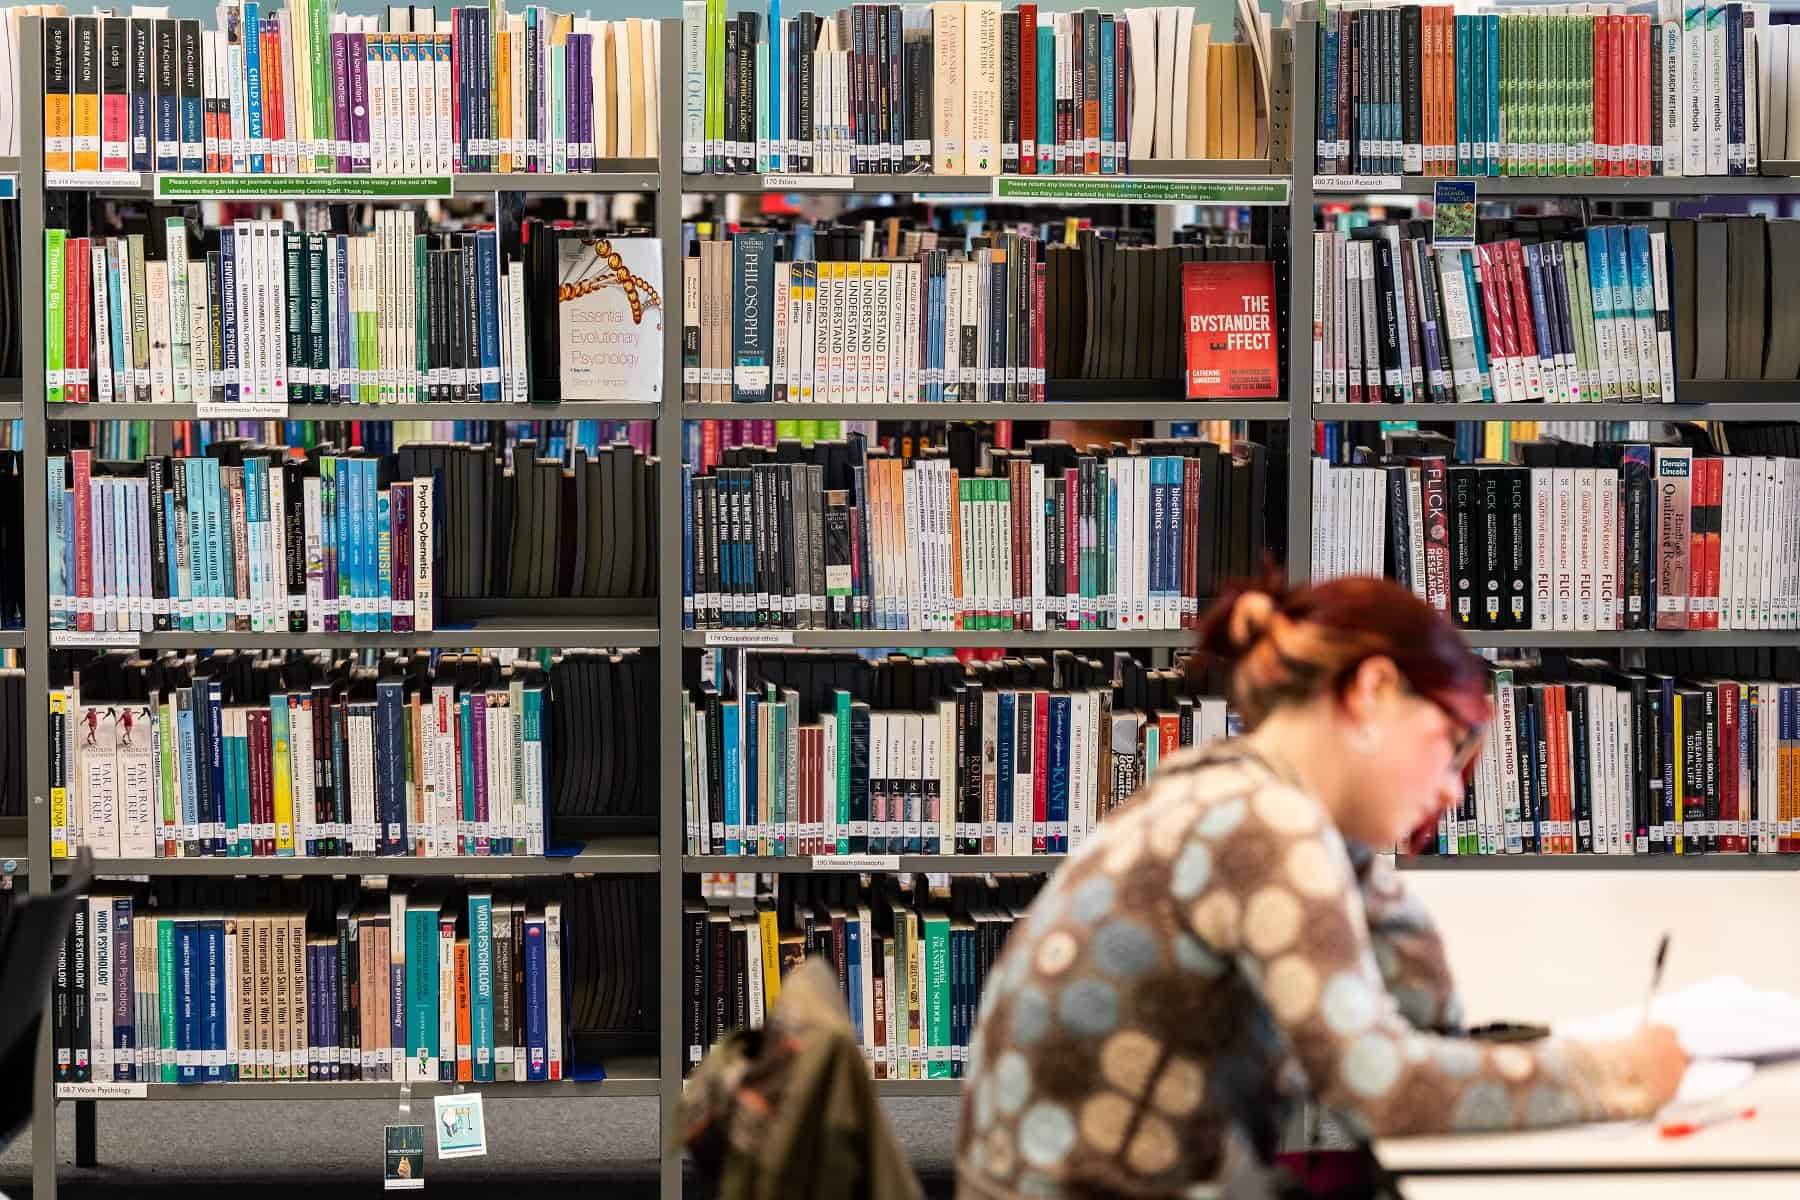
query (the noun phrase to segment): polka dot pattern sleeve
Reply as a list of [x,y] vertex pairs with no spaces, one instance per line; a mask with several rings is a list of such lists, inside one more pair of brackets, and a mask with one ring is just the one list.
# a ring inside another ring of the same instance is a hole
[[1242,974],[1256,985],[1315,1097],[1379,1135],[1523,1127],[1637,1114],[1647,1105],[1641,1090],[1608,1078],[1594,1055],[1571,1043],[1491,1045],[1421,1032],[1403,1016],[1377,963],[1368,919],[1344,844],[1316,798],[1283,783],[1269,780],[1251,793],[1214,808],[1222,834],[1208,840],[1215,866],[1206,886],[1186,909],[1188,928],[1214,951],[1231,956]]

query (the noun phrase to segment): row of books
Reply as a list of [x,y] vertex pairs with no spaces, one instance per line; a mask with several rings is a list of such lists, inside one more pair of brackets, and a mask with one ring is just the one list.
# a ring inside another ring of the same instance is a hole
[[52,629],[105,632],[167,630],[282,632],[425,632],[434,629],[437,487],[434,476],[394,479],[375,458],[322,454],[306,464],[281,455],[254,454],[231,466],[214,457],[147,459],[133,475],[95,474],[91,451],[79,450],[47,459],[49,585]]
[[773,456],[736,452],[709,475],[683,469],[684,615],[698,629],[768,626],[908,630],[1001,629],[1172,629],[1197,627],[1203,597],[1218,593],[1220,580],[1249,570],[1266,543],[1264,447],[1240,441],[1227,452],[1199,439],[1147,439],[1099,453],[1081,454],[1066,442],[1042,440],[1017,451],[990,450],[981,469],[961,470],[949,457],[902,459],[864,454],[858,437],[840,454],[792,447]]
[[1175,6],[1129,9],[1118,15],[1090,9],[1040,16],[1035,2],[1004,10],[998,0],[940,0],[927,4],[853,3],[827,16],[804,10],[784,17],[778,0],[762,11],[727,12],[726,0],[687,0],[683,5],[683,171],[690,173],[1025,175],[1106,175],[1127,173],[1133,159],[1267,158],[1271,28],[1251,5],[1236,6],[1243,42],[1212,42],[1210,24],[1195,24],[1191,10]]
[[538,1082],[565,1079],[570,1061],[563,903],[553,899],[539,904],[482,889],[451,897],[394,890],[339,907],[331,921],[311,920],[305,911],[233,906],[223,911],[169,911],[135,893],[90,895],[78,906],[54,970],[52,1012],[56,1081],[198,1084],[262,1081]]
[[25,729],[27,696],[24,672],[16,663],[16,655],[7,655],[8,661],[0,662],[0,817],[23,818],[27,815],[25,799],[25,776],[29,759]]
[[23,453],[15,449],[0,449],[0,628],[19,628],[24,626],[25,584],[24,576],[25,544]]
[[1314,467],[1316,526],[1341,535],[1315,541],[1314,568],[1320,576],[1385,571],[1464,627],[1548,631],[1642,629],[1784,629],[1800,623],[1800,548],[1791,534],[1800,497],[1800,461],[1788,457],[1697,454],[1689,446],[1603,445],[1595,449],[1547,444],[1517,446],[1525,462],[1579,461],[1582,465],[1452,465],[1430,456],[1378,466]]
[[1069,244],[1044,241],[1030,232],[975,233],[967,251],[951,250],[938,230],[842,228],[800,223],[785,229],[750,230],[689,242],[683,278],[683,395],[688,402],[893,403],[1045,400],[1049,381],[1078,379],[1173,380],[1183,378],[1183,281],[1191,273],[1235,284],[1245,271],[1272,327],[1273,272],[1267,267],[1226,269],[1225,264],[1261,260],[1267,251],[1240,238],[1186,230],[1194,239],[1167,246],[1136,246],[1085,229]]
[[683,729],[688,853],[730,855],[927,854],[1061,855],[1079,849],[1105,815],[1126,802],[1166,755],[1228,736],[1230,724],[1224,699],[1186,694],[1183,668],[1151,669],[1122,652],[1110,664],[1069,655],[963,664],[953,657],[869,661],[803,651],[792,655],[746,653],[735,690],[706,683],[695,690]]
[[243,174],[365,174],[400,177],[471,172],[580,172],[612,158],[654,158],[659,154],[660,22],[649,19],[602,20],[558,14],[535,4],[513,13],[484,6],[453,7],[441,18],[430,5],[391,8],[387,31],[377,31],[377,18],[340,13],[334,0],[297,0],[282,4],[224,0],[214,29],[197,19],[112,15],[45,16],[44,25],[44,159],[46,171]]
[[1316,168],[1319,172],[1464,176],[1716,176],[1757,174],[1761,161],[1786,157],[1787,59],[1765,3],[1592,4],[1579,11],[1505,3],[1469,13],[1447,4],[1325,4],[1318,35]]
[[1733,215],[1710,219],[1673,219],[1667,222],[1674,267],[1677,363],[1689,371],[1681,378],[1791,381],[1800,376],[1800,315],[1788,301],[1800,272],[1800,221],[1752,215]]
[[525,403],[533,397],[534,342],[527,329],[553,311],[561,341],[559,392],[564,399],[654,399],[660,390],[660,247],[655,238],[608,238],[589,231],[556,239],[558,285],[504,254],[494,228],[438,233],[420,232],[413,209],[373,209],[369,232],[301,232],[280,220],[240,220],[202,235],[202,253],[190,258],[187,222],[177,215],[144,232],[99,239],[56,227],[46,230],[46,384],[49,403],[362,404],[445,401]]
[[591,453],[579,445],[554,458],[542,455],[539,443],[527,437],[504,446],[458,443],[417,443],[399,447],[392,456],[396,478],[426,476],[440,481],[436,575],[441,595],[448,599],[650,598],[655,595],[657,492],[657,460],[620,441]]
[[654,669],[633,652],[568,651],[548,660],[502,662],[475,654],[387,655],[371,667],[329,658],[262,659],[245,653],[91,665],[65,675],[50,692],[51,856],[72,858],[84,847],[100,858],[417,856],[422,857],[544,855],[553,816],[633,816],[645,811],[654,791],[653,752],[639,744],[653,718]]
[[685,1069],[690,1069],[731,1030],[757,1028],[776,1001],[787,973],[806,959],[820,959],[835,976],[856,1037],[877,1079],[959,1079],[965,1072],[980,994],[1012,928],[1024,915],[1042,882],[1040,877],[1008,876],[952,880],[948,888],[928,890],[922,877],[878,877],[865,885],[853,877],[830,879],[790,875],[774,877],[774,889],[748,904],[715,904],[693,897],[683,909],[683,936]]
[[1671,269],[1666,229],[1644,224],[1592,226],[1582,230],[1549,221],[1511,236],[1466,247],[1431,243],[1421,222],[1315,233],[1313,252],[1318,281],[1314,309],[1314,402],[1618,402],[1672,403],[1676,398],[1677,367],[1671,315]]
[[1708,677],[1691,678],[1650,670],[1624,670],[1594,659],[1570,659],[1536,665],[1501,661],[1492,670],[1496,715],[1467,787],[1464,805],[1440,818],[1435,850],[1440,854],[1590,853],[1594,854],[1800,853],[1800,795],[1786,762],[1794,749],[1794,716],[1800,712],[1800,687],[1785,681]]

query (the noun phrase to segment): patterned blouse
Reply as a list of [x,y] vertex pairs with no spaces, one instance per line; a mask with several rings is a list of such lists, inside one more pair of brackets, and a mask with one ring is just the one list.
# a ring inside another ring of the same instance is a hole
[[1240,741],[1167,759],[1146,791],[1113,815],[1055,875],[1010,940],[983,992],[958,1132],[959,1199],[1010,1200],[1016,1197],[1174,1197],[1220,1173],[1224,1082],[1258,1112],[1280,1114],[1310,1097],[1372,1135],[1511,1128],[1644,1115],[1650,1097],[1617,1060],[1577,1043],[1485,1044],[1429,1031],[1455,1027],[1461,1018],[1437,935],[1384,859],[1345,844],[1319,800],[1285,780]]

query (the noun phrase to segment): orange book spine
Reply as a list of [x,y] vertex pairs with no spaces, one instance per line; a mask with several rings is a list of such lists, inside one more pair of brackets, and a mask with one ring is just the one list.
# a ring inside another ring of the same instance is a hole
[[460,1082],[472,1082],[472,1063],[471,1002],[468,941],[466,937],[458,937],[455,948],[456,1059],[456,1079]]
[[494,73],[494,105],[497,115],[498,145],[505,148],[496,157],[496,171],[510,174],[514,169],[513,156],[509,150],[512,144],[512,105],[510,95],[511,73],[509,67],[511,33],[502,29],[495,34],[496,42]]

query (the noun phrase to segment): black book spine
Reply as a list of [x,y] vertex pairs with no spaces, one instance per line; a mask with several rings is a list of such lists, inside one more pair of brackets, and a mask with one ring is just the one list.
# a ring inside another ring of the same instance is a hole
[[1534,715],[1535,771],[1539,803],[1538,850],[1544,850],[1543,824],[1552,821],[1550,779],[1549,714],[1543,685],[1532,685]]
[[755,77],[757,34],[755,13],[746,11],[738,13],[737,96],[736,114],[740,172],[753,173],[757,165],[756,117],[759,98],[756,94]]
[[478,257],[474,234],[463,235],[459,261],[461,269],[460,282],[460,302],[463,321],[463,362],[465,369],[463,399],[474,404],[481,401],[481,373]]
[[53,1050],[55,1057],[54,1078],[56,1082],[69,1082],[73,1080],[71,962],[74,957],[74,927],[72,922],[59,945],[53,979],[52,1017],[53,1033]]
[[1503,489],[1499,469],[1483,468],[1477,474],[1478,528],[1478,554],[1481,565],[1481,579],[1479,627],[1489,629],[1503,628],[1504,598],[1502,594],[1510,555],[1502,539],[1509,526],[1503,515]]
[[1479,628],[1479,598],[1483,593],[1480,576],[1481,554],[1475,542],[1477,534],[1477,470],[1466,465],[1449,468],[1450,518],[1451,618],[1459,628]]
[[775,623],[775,614],[770,611],[772,607],[779,604],[775,539],[771,536],[770,523],[774,510],[770,494],[771,474],[767,464],[759,464],[750,470],[750,514],[742,529],[751,538],[754,573],[754,623],[759,626]]
[[1513,743],[1506,751],[1513,754],[1520,784],[1520,811],[1521,849],[1526,853],[1535,853],[1538,849],[1537,822],[1540,810],[1536,775],[1533,769],[1534,759],[1535,715],[1531,689],[1523,684],[1514,684],[1513,695],[1516,717]]
[[684,1074],[698,1064],[703,1055],[703,1016],[705,1001],[707,912],[702,908],[690,908],[684,912],[684,928],[687,992],[683,1010],[685,1057],[683,1068]]
[[906,170],[905,144],[909,129],[907,118],[908,103],[903,88],[905,81],[905,46],[901,5],[891,4],[885,7],[885,21],[888,35],[889,51],[882,63],[888,100],[888,171],[898,173]]
[[1389,577],[1405,587],[1412,587],[1414,566],[1410,557],[1409,513],[1406,467],[1390,467],[1385,470],[1388,493],[1388,561],[1387,566]]
[[1503,492],[1504,580],[1501,628],[1526,629],[1530,625],[1531,571],[1532,560],[1530,499],[1531,483],[1529,469],[1521,467],[1503,468]]
[[1403,167],[1406,174],[1418,174],[1423,172],[1422,142],[1423,134],[1421,103],[1423,95],[1421,76],[1421,7],[1410,3],[1400,10],[1402,45],[1402,80],[1399,88],[1405,144]]
[[851,709],[850,732],[850,781],[849,804],[850,831],[848,837],[849,850],[852,854],[868,852],[868,823],[870,807],[870,710],[866,703],[854,702]]
[[728,1027],[733,1030],[745,1028],[748,1024],[747,932],[733,925],[727,925],[727,944],[729,948],[728,969],[728,992],[730,1001]]
[[1379,346],[1383,402],[1398,403],[1402,400],[1400,381],[1401,366],[1399,312],[1396,302],[1395,274],[1391,246],[1385,238],[1377,236],[1373,240],[1375,263]]
[[1702,757],[1705,740],[1703,731],[1705,719],[1700,691],[1696,689],[1684,689],[1681,693],[1682,727],[1679,732],[1683,747],[1683,795],[1681,808],[1678,814],[1678,843],[1685,854],[1699,854],[1705,851],[1705,787]]
[[170,565],[167,552],[167,506],[164,493],[167,485],[168,461],[164,456],[152,456],[146,460],[146,475],[150,523],[150,568],[153,605],[153,624],[156,631],[169,631],[172,627],[170,608]]
[[962,811],[959,821],[964,827],[958,839],[958,853],[979,854],[982,847],[983,798],[982,793],[983,686],[977,682],[966,686],[967,708],[963,713],[962,746],[963,777],[961,781]]
[[[1651,723],[1646,680],[1640,674],[1630,677],[1629,693],[1632,740],[1629,784],[1631,791],[1634,851],[1641,856],[1650,852],[1649,826],[1653,818],[1651,757],[1655,740],[1654,729]],[[1754,772],[1757,755],[1751,754],[1750,761]],[[1750,710],[1753,725],[1756,718],[1756,711],[1753,705]]]
[[893,152],[893,130],[889,65],[896,48],[891,45],[885,5],[872,5],[868,11],[868,24],[874,51],[870,58],[872,119],[877,149],[876,168],[882,173],[893,173],[895,166]]
[[723,91],[723,129],[725,134],[724,163],[726,172],[733,173],[742,170],[739,154],[740,145],[737,114],[740,101],[739,92],[740,25],[738,21],[727,18],[724,25],[723,66],[724,70]]
[[792,126],[798,146],[793,170],[802,174],[812,173],[815,169],[814,132],[814,84],[813,55],[815,47],[816,33],[812,13],[803,11],[797,14],[794,23],[798,52],[792,55],[793,87],[796,111]]
[[304,403],[309,397],[309,386],[300,381],[309,362],[306,343],[306,283],[309,275],[303,264],[304,234],[289,231],[282,236],[282,244],[286,310],[284,314],[287,392],[289,403]]
[[87,904],[78,900],[72,920],[69,955],[69,1003],[70,1009],[69,1036],[71,1052],[71,1080],[75,1082],[92,1082],[91,1012],[88,991],[89,953],[89,937]]
[[1017,9],[1002,14],[1001,121],[1001,170],[1003,174],[1015,174],[1019,172],[1020,115],[1019,110],[1019,25]]
[[329,403],[332,398],[327,324],[328,314],[326,258],[326,233],[310,233],[305,236],[306,302],[306,360],[312,369],[312,382],[306,392],[312,403]]

